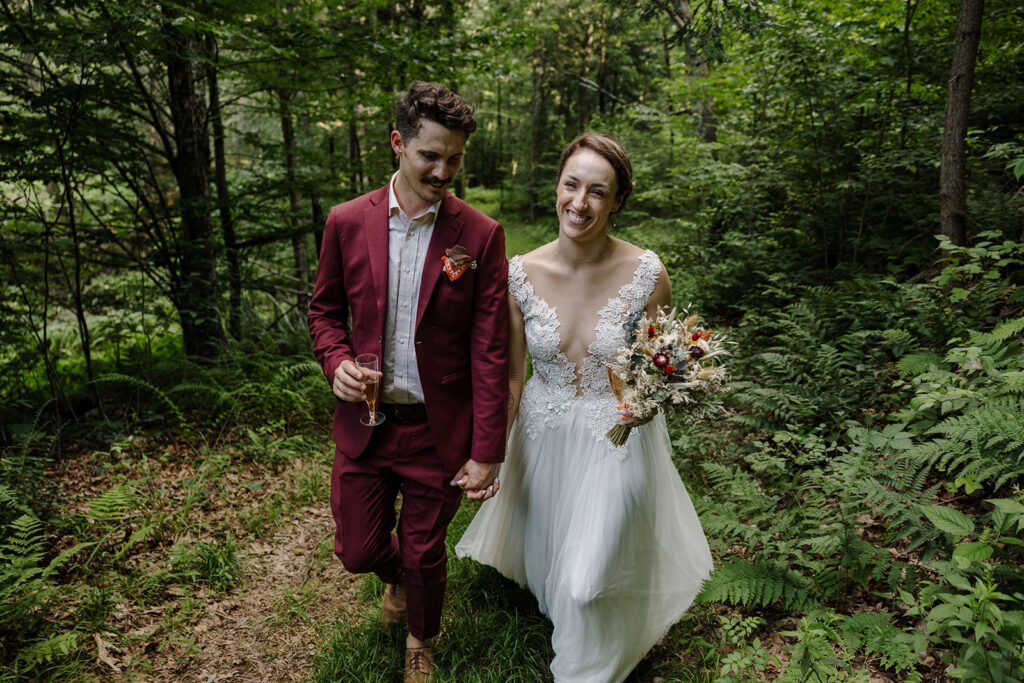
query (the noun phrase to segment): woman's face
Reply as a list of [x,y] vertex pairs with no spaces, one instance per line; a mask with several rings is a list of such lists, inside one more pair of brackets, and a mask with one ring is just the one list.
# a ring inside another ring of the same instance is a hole
[[621,202],[616,197],[618,188],[614,169],[608,161],[589,148],[580,148],[567,160],[560,176],[556,192],[556,206],[559,222],[560,233],[572,239],[582,239],[606,233],[610,215],[618,209]]

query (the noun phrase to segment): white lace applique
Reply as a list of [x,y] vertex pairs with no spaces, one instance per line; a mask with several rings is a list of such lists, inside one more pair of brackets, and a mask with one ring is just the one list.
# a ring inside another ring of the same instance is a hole
[[517,255],[509,261],[509,289],[523,314],[526,340],[531,356],[534,372],[542,382],[529,381],[525,389],[520,410],[525,412],[527,433],[530,438],[536,438],[541,427],[557,428],[568,409],[570,400],[576,396],[577,390],[573,383],[576,376],[575,367],[558,348],[560,340],[558,329],[560,323],[557,317],[557,311],[535,295],[533,286],[527,279],[520,260]]
[[509,289],[523,314],[526,338],[535,374],[541,381],[529,381],[525,387],[521,406],[528,436],[535,439],[541,428],[557,428],[573,400],[583,400],[591,431],[596,441],[604,443],[612,455],[624,460],[627,452],[626,446],[615,447],[604,437],[617,416],[617,406],[608,381],[604,362],[616,353],[624,338],[623,325],[631,314],[644,308],[657,282],[662,266],[656,254],[648,249],[641,256],[632,280],[620,287],[617,297],[611,298],[599,313],[595,340],[588,348],[589,354],[583,361],[580,371],[581,394],[577,396],[576,378],[577,368],[559,349],[560,338],[557,311],[537,296],[526,275],[518,255],[509,261]]
[[619,289],[618,296],[609,300],[599,313],[596,338],[588,347],[589,355],[583,361],[581,372],[581,382],[586,399],[585,410],[592,433],[596,441],[604,443],[612,455],[624,460],[627,452],[626,445],[615,447],[606,439],[606,435],[615,423],[617,415],[617,403],[611,390],[605,363],[615,356],[625,341],[625,332],[623,326],[631,315],[644,309],[656,285],[662,266],[660,260],[653,251],[645,250],[642,254],[632,280]]

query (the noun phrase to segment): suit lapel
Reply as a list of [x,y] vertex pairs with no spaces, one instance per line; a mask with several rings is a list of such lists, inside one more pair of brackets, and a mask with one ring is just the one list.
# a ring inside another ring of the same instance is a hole
[[420,286],[417,310],[416,327],[418,328],[428,302],[441,277],[443,266],[442,259],[447,249],[455,245],[462,231],[464,223],[457,215],[461,212],[451,195],[446,194],[439,209],[435,224],[427,252]]
[[365,237],[378,309],[381,336],[384,330],[388,295],[388,266],[389,262],[388,245],[389,222],[387,196],[388,190],[386,186],[371,198],[371,206],[363,212],[363,233]]

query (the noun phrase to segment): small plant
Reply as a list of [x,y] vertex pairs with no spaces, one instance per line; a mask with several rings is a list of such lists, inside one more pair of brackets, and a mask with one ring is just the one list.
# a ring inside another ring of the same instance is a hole
[[766,670],[770,664],[779,665],[778,659],[766,651],[759,637],[755,637],[751,640],[751,636],[766,624],[766,620],[756,616],[729,615],[718,617],[722,633],[719,644],[720,648],[729,652],[720,660],[719,681],[728,682],[766,680]]
[[918,597],[902,590],[899,597],[910,606],[906,614],[925,618],[928,640],[942,647],[952,647],[956,667],[949,674],[967,681],[986,680],[1013,682],[1024,681],[1024,593],[1005,589],[1001,584],[1004,580],[1020,586],[1020,549],[1024,545],[1024,504],[1014,499],[994,499],[988,501],[994,508],[979,533],[977,520],[958,510],[943,506],[928,506],[922,511],[937,528],[957,540],[949,560],[932,562],[931,567],[939,578],[924,582]]
[[242,565],[236,553],[237,544],[229,537],[222,543],[200,541],[194,545],[177,544],[172,548],[171,555],[172,566],[178,575],[193,582],[206,584],[219,591],[227,591],[233,588],[241,581],[243,574]]

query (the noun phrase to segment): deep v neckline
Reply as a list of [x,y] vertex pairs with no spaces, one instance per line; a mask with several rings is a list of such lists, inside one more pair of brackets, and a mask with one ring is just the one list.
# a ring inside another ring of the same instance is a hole
[[614,296],[609,297],[598,311],[594,325],[590,328],[593,334],[586,346],[587,351],[578,363],[571,360],[561,346],[563,340],[560,330],[563,324],[558,315],[558,307],[550,304],[546,298],[538,294],[519,256],[512,257],[522,275],[522,284],[527,290],[526,294],[543,313],[542,317],[550,323],[550,332],[554,338],[554,350],[558,357],[572,372],[571,385],[575,387],[578,396],[595,387],[587,386],[588,366],[602,362],[596,359],[602,353],[601,344],[607,345],[612,341],[602,339],[602,334],[609,326],[609,318],[618,314],[630,307],[630,302],[637,298],[638,288],[644,299],[649,296],[653,287],[644,287],[642,281],[644,276],[645,268],[649,269],[652,262],[660,268],[660,262],[655,253],[645,249],[637,259],[637,263],[629,280],[619,285]]
[[593,357],[592,349],[599,339],[603,321],[615,303],[624,299],[624,289],[635,284],[641,264],[637,265],[630,280],[617,288],[615,296],[609,297],[603,306],[598,310],[596,322],[591,329],[593,336],[587,346],[587,353],[578,364],[569,359],[561,345],[562,341],[560,330],[562,323],[558,315],[558,307],[552,305],[543,297],[538,294],[520,259],[519,264],[524,276],[524,283],[529,286],[530,296],[547,311],[553,323],[552,330],[557,340],[555,347],[558,353],[574,370],[574,378],[573,383],[578,389],[582,389],[582,373],[588,358]]

